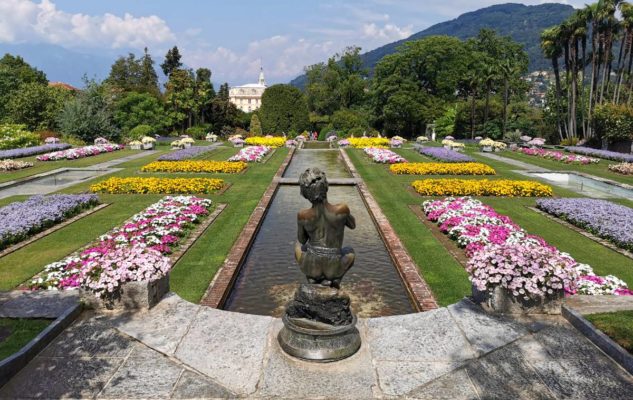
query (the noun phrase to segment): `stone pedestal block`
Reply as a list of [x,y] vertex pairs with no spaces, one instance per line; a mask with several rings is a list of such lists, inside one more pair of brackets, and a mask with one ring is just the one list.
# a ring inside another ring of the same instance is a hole
[[478,303],[488,312],[496,314],[561,314],[562,301],[564,297],[564,291],[555,292],[554,295],[527,300],[514,296],[508,290],[498,286],[491,290],[479,291],[474,285],[472,288],[472,295],[474,302]]
[[88,290],[81,289],[80,292],[81,301],[89,308],[97,310],[148,310],[158,303],[169,291],[169,274],[160,279],[152,282],[145,281],[125,283],[118,292],[104,298],[97,298],[94,293]]

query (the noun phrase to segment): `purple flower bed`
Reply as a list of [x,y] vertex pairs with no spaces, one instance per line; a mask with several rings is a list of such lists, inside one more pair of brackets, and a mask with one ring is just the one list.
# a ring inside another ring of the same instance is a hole
[[564,148],[568,151],[573,153],[596,157],[617,161],[628,162],[633,162],[633,154],[628,154],[611,151],[590,148],[586,147],[576,146],[571,146]]
[[441,147],[422,147],[418,150],[421,154],[443,162],[474,162],[475,160],[469,156],[452,150]]
[[15,202],[0,208],[0,242],[0,250],[25,239],[73,216],[79,214],[82,210],[90,208],[98,204],[98,197],[92,194],[34,196],[23,202]]
[[61,143],[56,144],[48,144],[37,146],[23,148],[17,149],[6,150],[0,151],[0,159],[10,159],[27,157],[40,154],[45,153],[64,150],[70,148],[71,144]]
[[188,148],[187,148],[168,153],[163,155],[158,158],[159,161],[179,161],[193,158],[203,153],[213,150],[217,146],[193,146]]
[[633,209],[604,200],[589,199],[581,198],[566,198],[564,199],[543,199],[537,200],[537,207],[550,214],[554,215],[609,241],[624,249],[633,250]]

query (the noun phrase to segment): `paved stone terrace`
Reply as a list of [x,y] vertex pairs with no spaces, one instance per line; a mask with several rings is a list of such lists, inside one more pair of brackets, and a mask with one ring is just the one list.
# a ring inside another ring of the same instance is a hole
[[189,303],[172,294],[149,312],[98,316],[87,313],[63,333],[11,381],[0,390],[0,399],[48,398],[151,399],[264,398],[334,398],[493,399],[626,399],[633,393],[633,378],[560,317],[517,322],[489,316],[468,300],[428,312],[358,321],[363,343],[358,353],[346,360],[330,364],[305,363],[285,355],[277,344],[276,335],[282,325],[279,319],[228,312]]

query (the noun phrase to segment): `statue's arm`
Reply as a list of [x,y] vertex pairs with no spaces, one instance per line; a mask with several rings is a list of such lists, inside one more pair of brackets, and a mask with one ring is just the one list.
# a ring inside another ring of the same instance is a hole
[[356,225],[355,219],[351,214],[348,214],[346,221],[346,226],[351,229],[355,229]]
[[297,240],[302,244],[305,244],[308,240],[309,239],[308,234],[301,220],[298,220]]

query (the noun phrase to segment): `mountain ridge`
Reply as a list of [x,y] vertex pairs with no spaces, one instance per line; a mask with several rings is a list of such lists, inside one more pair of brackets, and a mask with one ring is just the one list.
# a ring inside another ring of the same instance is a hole
[[[572,6],[558,3],[547,3],[536,5],[527,5],[516,3],[504,3],[490,6],[462,14],[454,19],[438,23],[412,35],[407,38],[387,44],[361,54],[364,67],[372,70],[376,63],[386,55],[394,53],[399,46],[406,42],[436,35],[444,35],[453,36],[463,40],[477,35],[480,29],[485,28],[495,29],[499,35],[510,36],[516,41],[523,44],[530,60],[529,71],[549,68],[549,61],[544,58],[540,50],[540,33],[543,29],[560,23],[575,11]],[[303,74],[289,82],[293,85],[302,88],[306,85],[306,76]]]

